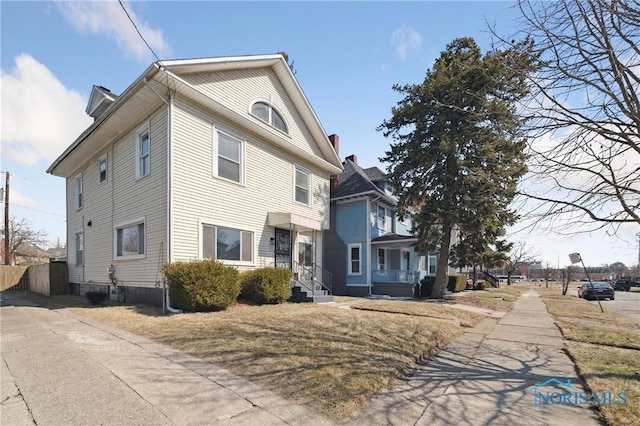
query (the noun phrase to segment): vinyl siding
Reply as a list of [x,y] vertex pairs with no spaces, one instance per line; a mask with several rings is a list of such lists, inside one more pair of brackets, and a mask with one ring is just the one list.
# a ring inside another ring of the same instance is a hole
[[[362,275],[347,275],[346,280],[346,285],[363,285],[367,283],[367,270],[370,269],[369,262],[367,255],[367,223],[366,219],[367,215],[367,200],[356,201],[336,204],[336,232],[345,245],[357,243],[361,243],[361,257],[362,261],[361,266]],[[345,264],[348,260],[348,252],[344,260]]]
[[[328,211],[329,175],[306,162],[304,158],[295,158],[279,151],[271,145],[262,141],[227,122],[211,116],[196,107],[178,99],[174,102],[173,123],[172,171],[172,229],[171,260],[190,260],[200,258],[200,221],[254,232],[254,266],[268,266],[274,262],[274,249],[270,240],[274,235],[274,228],[268,226],[267,217],[268,212],[290,212],[321,221],[324,229],[328,227]],[[244,141],[245,180],[243,185],[212,176],[214,127]],[[312,204],[308,206],[294,202],[294,164],[299,164],[312,172]],[[317,258],[320,264],[322,251],[321,233],[317,232]]]
[[214,99],[218,100],[235,111],[246,116],[255,121],[262,123],[262,121],[250,114],[249,109],[250,103],[258,98],[270,100],[275,107],[283,116],[288,126],[291,143],[313,155],[323,158],[320,148],[314,143],[308,143],[314,140],[274,72],[268,69],[250,69],[246,70],[227,71],[205,74],[193,74],[184,76],[185,80],[207,94]]
[[[151,287],[155,285],[160,265],[166,257],[166,223],[167,219],[166,202],[167,197],[166,158],[167,124],[165,107],[153,112],[150,116],[127,131],[105,150],[95,154],[77,171],[67,178],[67,191],[69,266],[69,281],[77,283],[110,283],[108,272],[109,265],[114,264],[119,285],[142,287]],[[114,260],[114,225],[145,217],[146,238],[144,259]],[[136,152],[135,131],[146,121],[150,126],[150,174],[136,181]],[[84,192],[84,207],[76,212],[75,205],[75,176],[82,171],[83,176]],[[84,266],[76,266],[75,233],[84,231]],[[105,153],[108,157],[107,181],[100,182],[98,168],[99,160]],[[86,225],[91,220],[91,226]]]

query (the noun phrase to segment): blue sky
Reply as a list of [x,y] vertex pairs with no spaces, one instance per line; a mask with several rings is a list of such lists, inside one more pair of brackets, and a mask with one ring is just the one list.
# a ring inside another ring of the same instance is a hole
[[[458,37],[472,36],[485,52],[492,44],[487,22],[494,25],[501,34],[513,34],[517,15],[513,2],[450,1],[438,2],[215,2],[123,1],[124,5],[149,44],[161,59],[174,59],[287,52],[294,65],[299,82],[327,133],[340,135],[340,157],[356,154],[360,165],[385,167],[377,161],[391,143],[375,128],[391,115],[391,108],[401,98],[392,89],[393,84],[413,84],[422,82],[426,72],[449,42]],[[122,93],[155,59],[136,32],[117,1],[85,2],[2,2],[0,6],[1,22],[1,70],[2,132],[0,169],[11,173],[11,215],[29,220],[33,227],[47,231],[50,245],[66,239],[64,179],[45,174],[48,165],[93,121],[83,112],[93,84],[103,85],[116,94]],[[598,233],[562,239],[554,235],[520,233],[512,236],[511,241],[524,241],[544,261],[562,266],[568,263],[567,253],[579,251],[587,264],[596,265],[621,261],[628,265],[638,263],[637,228],[622,228],[621,239]]]

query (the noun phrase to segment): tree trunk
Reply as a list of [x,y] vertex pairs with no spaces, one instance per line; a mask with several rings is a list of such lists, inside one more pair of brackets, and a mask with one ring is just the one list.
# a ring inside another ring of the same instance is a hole
[[449,219],[445,219],[443,223],[443,236],[439,252],[439,256],[436,274],[435,283],[431,294],[431,298],[435,298],[442,299],[444,295],[444,291],[447,284],[446,275],[451,237],[452,227]]

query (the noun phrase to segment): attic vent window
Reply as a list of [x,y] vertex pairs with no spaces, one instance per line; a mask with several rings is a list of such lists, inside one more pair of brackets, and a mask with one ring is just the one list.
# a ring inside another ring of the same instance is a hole
[[285,133],[288,133],[288,129],[285,121],[281,114],[268,102],[262,101],[256,101],[251,107],[251,113],[258,118]]

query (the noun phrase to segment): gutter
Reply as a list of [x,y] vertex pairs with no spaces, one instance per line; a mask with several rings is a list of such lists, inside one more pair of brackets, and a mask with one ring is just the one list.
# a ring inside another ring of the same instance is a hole
[[[45,173],[55,175],[55,170],[61,162],[65,160],[75,149],[79,147],[81,143],[95,132],[112,114],[138,90],[139,86],[144,85],[146,79],[156,74],[160,69],[160,65],[156,62],[154,62],[116,99],[99,118],[80,135],[47,169]],[[61,177],[66,177],[64,176],[57,175]]]

